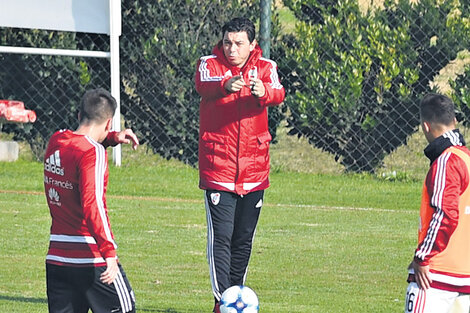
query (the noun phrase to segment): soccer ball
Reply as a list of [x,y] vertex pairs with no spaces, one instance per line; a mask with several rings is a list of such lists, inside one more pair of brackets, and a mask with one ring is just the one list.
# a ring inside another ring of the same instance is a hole
[[224,291],[221,298],[220,305],[220,313],[257,313],[259,310],[259,303],[258,298],[256,294],[253,290],[248,287],[244,286],[232,286]]

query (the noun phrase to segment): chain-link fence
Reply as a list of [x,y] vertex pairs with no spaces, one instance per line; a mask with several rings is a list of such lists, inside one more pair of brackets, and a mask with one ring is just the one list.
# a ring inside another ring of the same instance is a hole
[[[23,101],[26,107],[35,111],[38,117],[35,123],[30,125],[3,124],[3,132],[15,134],[15,139],[28,141],[35,156],[41,159],[50,135],[58,129],[74,129],[78,126],[77,111],[80,98],[88,86],[101,86],[109,90],[110,86],[109,61],[105,59],[93,58],[83,58],[59,56],[0,53],[0,99],[13,99]],[[97,35],[54,32],[21,29],[1,28],[0,44],[4,46],[21,46],[41,48],[58,48],[78,50],[97,50],[96,45],[103,47],[107,45],[108,39]]]
[[[411,148],[409,143],[419,126],[418,101],[426,92],[439,91],[453,96],[460,109],[470,104],[468,89],[468,70],[464,70],[470,59],[468,48],[470,44],[469,5],[467,1],[370,1],[285,0],[272,3],[270,57],[278,63],[281,80],[287,91],[285,103],[281,107],[270,110],[270,129],[275,138],[272,147],[274,167],[289,170],[329,172],[333,168],[338,171],[376,171],[386,165],[388,169],[405,172],[410,168],[409,162],[423,149],[422,142]],[[260,12],[266,12],[257,1],[244,0],[228,2],[203,0],[185,1],[160,1],[122,0],[123,31],[120,42],[121,66],[121,111],[124,123],[135,130],[151,152],[197,166],[198,112],[199,97],[194,88],[195,65],[199,57],[210,54],[212,47],[220,40],[222,24],[234,16],[246,16],[260,23]],[[84,90],[100,86],[109,89],[109,62],[105,59],[47,56],[17,55],[0,53],[0,97],[24,101],[28,109],[36,110],[38,121],[28,127],[4,124],[2,131],[15,134],[16,139],[27,140],[39,159],[50,135],[57,129],[76,127],[77,104]],[[86,34],[0,28],[0,45],[42,47],[109,51],[108,36]]]

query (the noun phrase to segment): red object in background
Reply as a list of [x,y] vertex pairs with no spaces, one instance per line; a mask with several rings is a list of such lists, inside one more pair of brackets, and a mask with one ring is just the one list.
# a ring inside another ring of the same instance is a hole
[[20,101],[8,100],[0,100],[0,121],[3,120],[7,122],[26,123],[32,123],[36,121],[36,114],[34,111],[25,109],[24,103]]

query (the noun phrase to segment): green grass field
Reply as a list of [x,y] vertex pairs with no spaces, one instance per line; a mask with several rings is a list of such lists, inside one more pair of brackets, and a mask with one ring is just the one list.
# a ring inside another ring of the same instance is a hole
[[[267,191],[254,246],[247,282],[259,295],[262,313],[325,312],[402,312],[407,267],[414,249],[421,184],[415,180],[393,182],[361,175],[317,175],[277,171],[271,174],[271,186]],[[212,312],[212,297],[205,255],[206,232],[205,213],[201,192],[197,187],[198,175],[196,170],[174,162],[167,162],[152,156],[131,156],[125,159],[121,168],[111,166],[108,199],[111,222],[119,247],[118,253],[136,294],[138,312]],[[49,213],[42,191],[42,164],[21,160],[13,163],[0,163],[0,312],[47,312],[44,260],[48,245]]]

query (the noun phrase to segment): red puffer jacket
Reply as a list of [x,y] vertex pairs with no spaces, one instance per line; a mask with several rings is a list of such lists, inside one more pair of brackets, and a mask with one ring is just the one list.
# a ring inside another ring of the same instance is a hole
[[[200,188],[229,191],[241,195],[258,190],[266,189],[269,185],[269,143],[272,139],[268,129],[267,106],[279,105],[284,99],[285,91],[279,81],[276,62],[261,57],[262,51],[260,47],[256,46],[243,68],[234,67],[228,63],[224,55],[221,43],[213,48],[213,55],[203,57],[199,60],[195,77],[197,92],[201,95],[200,112],[199,156]],[[243,75],[244,80],[248,83],[250,77],[256,77],[262,80],[266,91],[264,96],[259,98],[252,95],[249,85],[244,87],[239,91],[231,94],[223,87],[226,81],[235,75]]]

